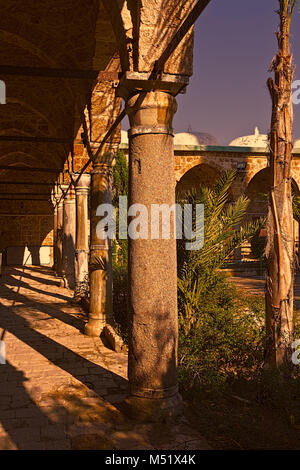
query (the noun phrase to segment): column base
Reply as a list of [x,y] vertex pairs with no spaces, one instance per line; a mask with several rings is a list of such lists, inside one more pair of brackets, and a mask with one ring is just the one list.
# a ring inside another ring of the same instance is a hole
[[102,321],[98,319],[92,319],[90,318],[88,322],[85,326],[84,331],[87,336],[94,337],[100,337],[101,334],[105,326],[105,322]]
[[178,393],[171,397],[158,399],[137,397],[138,396],[130,396],[123,401],[120,405],[123,412],[130,418],[139,422],[150,423],[166,422],[181,416],[183,412],[182,399],[181,395]]

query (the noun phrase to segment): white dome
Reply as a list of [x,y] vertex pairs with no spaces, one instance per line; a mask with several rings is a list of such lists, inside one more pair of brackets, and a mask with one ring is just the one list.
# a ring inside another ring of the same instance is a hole
[[245,136],[234,139],[229,145],[229,146],[250,147],[257,147],[264,148],[268,147],[269,140],[268,139],[268,135],[264,134],[260,134],[259,131],[258,127],[256,127],[253,135]]
[[188,132],[184,133],[179,133],[175,134],[174,143],[175,147],[177,145],[182,145],[199,146],[203,145],[208,146],[219,146],[219,143],[217,139],[213,136],[207,133],[197,132]]
[[294,143],[294,148],[298,148],[296,149],[300,148],[300,139],[297,139]]

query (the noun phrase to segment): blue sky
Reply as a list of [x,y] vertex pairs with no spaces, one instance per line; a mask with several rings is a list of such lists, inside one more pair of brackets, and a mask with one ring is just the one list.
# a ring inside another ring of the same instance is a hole
[[[271,102],[266,85],[267,79],[270,75],[268,69],[278,46],[274,33],[278,28],[279,20],[275,11],[278,7],[278,0],[212,0],[210,4],[197,21],[195,31],[194,73],[186,94],[178,97],[178,110],[174,120],[174,128],[176,132],[186,131],[189,126],[195,131],[208,132],[216,136],[221,144],[226,145],[235,137],[251,134],[257,124],[262,134],[268,131],[270,126]],[[300,12],[294,15],[291,38],[294,60],[296,67],[295,80],[300,80]],[[294,106],[295,120],[294,137],[300,139],[300,104]]]

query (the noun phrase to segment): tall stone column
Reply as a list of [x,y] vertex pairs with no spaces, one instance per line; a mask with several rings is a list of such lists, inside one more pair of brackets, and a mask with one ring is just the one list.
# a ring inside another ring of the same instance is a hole
[[109,153],[105,153],[98,158],[94,163],[92,172],[91,189],[90,235],[90,305],[89,320],[85,327],[86,334],[90,336],[99,336],[103,330],[104,326],[112,322],[113,315],[112,312],[112,248],[110,239],[99,239],[97,235],[97,225],[101,219],[96,213],[98,207],[102,204],[111,204],[112,200],[111,192],[112,190],[112,155]]
[[53,266],[56,276],[61,276],[62,262],[61,264],[62,256],[61,241],[62,219],[63,221],[62,214],[62,209],[63,205],[62,196],[62,192],[60,188],[54,187],[52,194],[52,200],[54,207],[54,213],[53,236],[53,252],[54,264]]
[[171,207],[175,202],[175,180],[172,120],[177,108],[176,100],[172,94],[166,91],[155,90],[129,93],[126,106],[131,126],[129,133],[129,168],[130,172],[129,191],[129,207],[135,204],[142,204],[148,209],[148,236],[144,239],[129,239],[129,271],[130,315],[129,322],[131,326],[129,352],[129,387],[130,395],[125,403],[137,418],[155,420],[176,414],[181,410],[181,398],[178,392],[177,371],[178,322],[177,313],[177,280],[176,241],[174,233],[175,215],[171,216],[170,239],[162,239],[161,229],[157,239],[151,239],[151,204],[165,204]]
[[56,253],[57,257],[56,262],[56,272],[58,277],[62,277],[62,259],[63,253],[62,255],[63,247],[63,200],[61,192],[60,191],[60,196],[58,201],[57,202],[57,226],[56,247]]
[[[89,235],[88,212],[88,197],[91,179],[90,174],[82,174],[76,182],[75,190],[76,200],[76,226],[75,271],[75,292],[74,299],[79,301],[81,299],[88,296],[89,288]],[[74,174],[74,180],[78,179],[78,175]]]
[[74,190],[71,186],[64,200],[63,205],[63,272],[64,286],[74,290],[75,287],[75,248],[76,226],[76,202]]
[[55,197],[53,203],[54,203],[53,222],[53,268],[56,273],[57,270],[57,224],[58,220],[57,218],[58,214],[58,210],[56,202],[56,198]]

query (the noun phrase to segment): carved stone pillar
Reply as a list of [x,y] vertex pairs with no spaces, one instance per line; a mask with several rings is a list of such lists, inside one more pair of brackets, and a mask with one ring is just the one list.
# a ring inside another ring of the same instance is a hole
[[[90,174],[82,174],[75,187],[76,203],[76,246],[75,253],[76,251],[75,260],[75,292],[74,299],[79,301],[81,299],[88,296],[89,288],[89,269],[88,265],[89,261],[89,235],[88,212],[88,197],[91,179]],[[78,178],[78,175],[74,174],[74,179]]]
[[111,239],[99,239],[97,235],[97,228],[100,218],[97,214],[98,207],[102,204],[111,204],[112,167],[112,155],[108,153],[99,157],[93,166],[91,185],[91,193],[90,232],[90,237],[91,241],[90,250],[90,305],[89,320],[85,327],[86,335],[99,337],[105,325],[112,322],[112,252]]
[[63,205],[63,272],[64,286],[74,290],[75,284],[75,248],[76,226],[76,202],[74,190],[71,186],[64,200]]
[[141,204],[148,209],[148,237],[144,239],[129,239],[129,301],[130,315],[129,322],[131,326],[129,352],[129,386],[130,396],[126,401],[127,406],[137,418],[148,420],[160,420],[167,416],[172,416],[181,411],[181,398],[178,392],[177,367],[178,324],[177,313],[177,280],[176,241],[174,233],[175,216],[171,216],[170,239],[163,239],[160,230],[157,239],[151,239],[151,204],[165,204],[171,207],[175,202],[175,180],[172,120],[177,108],[176,101],[171,91],[151,90],[151,83],[146,82],[150,90],[138,91],[139,86],[127,93],[126,108],[131,127],[129,134],[129,208],[134,204]]

